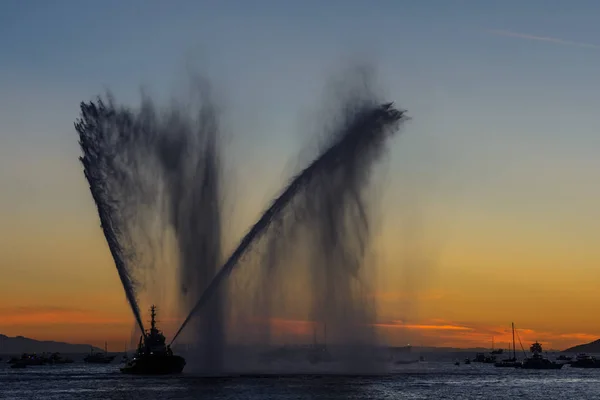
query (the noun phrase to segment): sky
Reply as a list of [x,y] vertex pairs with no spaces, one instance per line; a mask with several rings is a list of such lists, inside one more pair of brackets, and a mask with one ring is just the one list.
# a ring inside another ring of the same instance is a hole
[[[600,101],[600,25],[600,4],[594,1],[383,1],[169,1],[141,0],[92,2],[28,0],[6,0],[0,3],[0,314],[0,333],[83,343],[123,343],[131,333],[133,321],[99,227],[99,221],[78,160],[79,150],[73,126],[79,103],[110,90],[121,103],[138,105],[141,87],[164,100],[183,86],[189,66],[209,76],[225,113],[227,131],[236,132],[228,150],[234,155],[235,193],[245,199],[237,208],[231,231],[242,233],[291,174],[301,149],[307,116],[322,106],[327,83],[352,63],[365,62],[376,68],[378,88],[412,117],[392,144],[383,171],[384,186],[376,246],[378,265],[378,331],[391,343],[467,347],[509,342],[510,323],[514,321],[524,341],[537,340],[555,349],[600,338],[600,321],[592,316],[600,300],[600,251],[599,170],[600,126],[596,108]],[[296,331],[305,321],[273,321],[279,329]]]

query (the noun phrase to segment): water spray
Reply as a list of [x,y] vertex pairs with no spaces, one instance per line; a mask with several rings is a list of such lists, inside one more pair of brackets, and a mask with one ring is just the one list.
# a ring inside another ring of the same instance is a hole
[[127,257],[119,239],[123,232],[124,227],[120,224],[118,205],[115,204],[112,191],[108,182],[109,175],[116,172],[114,164],[114,153],[110,146],[110,138],[105,129],[106,122],[114,120],[115,115],[100,101],[98,106],[92,103],[86,104],[81,102],[81,115],[75,124],[75,128],[79,135],[79,143],[84,155],[79,158],[84,167],[84,173],[89,185],[92,196],[96,204],[101,226],[116,267],[127,298],[137,323],[144,335],[145,331],[135,293],[135,284],[127,264]]
[[365,105],[354,114],[345,129],[327,149],[289,183],[286,189],[277,197],[254,225],[250,229],[207,287],[172,339],[171,344],[174,342],[195,314],[199,311],[214,294],[227,276],[233,271],[243,257],[268,229],[272,222],[281,217],[287,206],[301,190],[307,186],[317,177],[322,176],[327,171],[336,170],[345,166],[354,167],[352,161],[366,152],[378,151],[388,137],[397,131],[400,123],[405,119],[405,111],[394,109],[392,102],[376,106]]

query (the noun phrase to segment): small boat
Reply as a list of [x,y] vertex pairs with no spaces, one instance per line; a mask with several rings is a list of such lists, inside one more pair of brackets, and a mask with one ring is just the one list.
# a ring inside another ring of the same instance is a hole
[[564,364],[560,363],[553,362],[542,356],[542,346],[536,341],[530,348],[531,353],[533,353],[532,357],[526,358],[522,363],[520,367],[524,369],[561,369]]
[[521,366],[521,362],[517,360],[516,356],[515,337],[515,332],[514,323],[512,323],[512,344],[513,356],[504,360],[495,363],[494,365],[495,367],[506,368],[512,368],[519,367]]
[[48,363],[51,364],[66,364],[73,363],[74,361],[68,357],[66,358],[62,357],[58,352],[56,353],[52,353],[48,358]]
[[104,352],[99,352],[93,353],[93,347],[90,351],[90,354],[88,355],[84,358],[84,362],[88,363],[101,364],[107,364],[112,362],[116,356],[117,355],[109,355],[107,351],[107,344],[105,341],[105,348]]
[[[18,364],[33,366],[45,365],[48,361],[48,360],[44,353],[40,356],[34,353],[31,354],[27,353],[23,353],[20,358],[16,357],[13,357],[9,359],[8,363],[13,365]],[[19,368],[21,367],[16,367]]]
[[483,353],[476,353],[476,355],[472,362],[479,363],[485,363],[492,364],[496,362],[496,356],[494,355],[487,356]]
[[492,337],[492,349],[490,353],[492,355],[499,355],[503,354],[503,349],[494,349],[494,337]]
[[468,358],[467,358],[464,360],[464,364],[469,365],[471,364],[471,360]]
[[588,355],[584,353],[581,353],[576,356],[576,360],[571,362],[570,365],[573,368],[600,368],[600,362],[595,357]]
[[454,364],[455,366],[459,366],[460,364],[459,360],[458,362],[457,360]]
[[137,351],[132,360],[119,370],[127,374],[156,375],[172,374],[181,373],[186,364],[185,358],[173,354],[171,347],[165,344],[165,338],[161,331],[156,328],[156,308],[153,304],[151,308],[151,329],[141,336]]

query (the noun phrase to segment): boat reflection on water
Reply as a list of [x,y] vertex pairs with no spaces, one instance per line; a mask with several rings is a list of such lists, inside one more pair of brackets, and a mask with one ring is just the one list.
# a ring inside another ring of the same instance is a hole
[[158,375],[181,373],[186,364],[185,358],[173,354],[169,346],[165,346],[165,338],[161,331],[156,328],[156,308],[153,304],[151,308],[151,326],[150,330],[140,337],[138,348],[132,360],[127,363],[121,370],[121,372],[129,374]]

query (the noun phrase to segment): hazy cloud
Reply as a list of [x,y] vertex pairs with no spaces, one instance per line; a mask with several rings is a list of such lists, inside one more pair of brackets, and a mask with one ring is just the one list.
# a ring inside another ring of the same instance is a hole
[[515,32],[504,30],[488,30],[487,32],[494,35],[532,40],[548,42],[556,44],[572,46],[585,48],[600,49],[600,45],[570,41],[552,37],[544,36],[540,36]]

